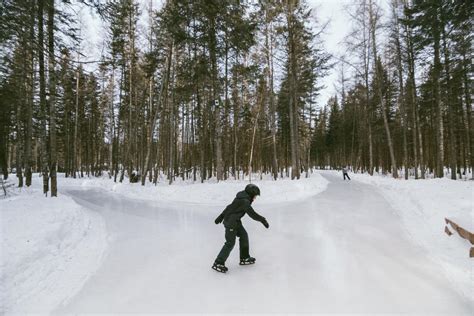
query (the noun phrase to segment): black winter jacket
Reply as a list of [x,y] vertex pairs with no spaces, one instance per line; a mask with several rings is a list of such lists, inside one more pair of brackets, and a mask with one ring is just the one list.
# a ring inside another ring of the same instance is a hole
[[224,221],[224,226],[227,228],[236,228],[242,225],[241,219],[246,213],[253,219],[260,222],[265,225],[266,219],[262,216],[255,212],[251,205],[252,201],[251,197],[244,191],[240,191],[242,192],[238,192],[235,198],[232,203],[228,205],[220,215],[216,218],[215,222],[218,223]]

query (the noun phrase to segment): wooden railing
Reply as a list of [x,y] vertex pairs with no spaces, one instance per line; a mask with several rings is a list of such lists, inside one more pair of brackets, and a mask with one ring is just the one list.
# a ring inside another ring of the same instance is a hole
[[[449,235],[450,236],[453,234],[449,228],[448,226],[449,226],[463,238],[467,240],[472,244],[470,245],[474,245],[474,234],[465,229],[457,224],[451,220],[447,218],[445,218],[446,224],[445,229],[445,233]],[[471,246],[469,254],[470,258],[474,257],[474,247]]]

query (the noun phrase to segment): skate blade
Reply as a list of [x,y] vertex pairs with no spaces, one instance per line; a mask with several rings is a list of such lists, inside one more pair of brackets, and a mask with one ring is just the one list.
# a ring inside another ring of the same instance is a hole
[[222,273],[226,273],[228,271],[226,270],[218,269],[218,268],[213,266],[212,269],[213,269],[218,272]]
[[250,265],[255,264],[255,262],[240,262],[240,265]]

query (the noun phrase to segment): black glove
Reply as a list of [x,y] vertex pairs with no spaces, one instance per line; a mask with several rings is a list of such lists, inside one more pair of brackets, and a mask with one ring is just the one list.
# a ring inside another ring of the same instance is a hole
[[269,225],[266,219],[264,218],[262,222],[262,223],[268,230],[269,226]]
[[215,220],[215,224],[220,224],[223,220],[224,217],[222,216],[218,216]]

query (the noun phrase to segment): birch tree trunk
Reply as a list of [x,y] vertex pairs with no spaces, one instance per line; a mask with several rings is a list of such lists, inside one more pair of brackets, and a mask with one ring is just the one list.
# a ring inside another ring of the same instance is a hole
[[29,37],[30,43],[26,46],[28,58],[24,62],[29,64],[28,71],[28,75],[25,81],[27,96],[26,110],[25,113],[26,129],[24,161],[25,167],[25,183],[27,187],[31,186],[32,180],[32,172],[31,168],[32,160],[32,154],[31,150],[32,144],[32,116],[34,101],[34,88],[33,90],[34,82],[34,52],[33,45],[35,38],[34,26],[35,24],[35,7],[36,1],[32,0],[31,7]]
[[[407,181],[408,177],[408,153],[407,140],[408,118],[408,114],[406,101],[404,98],[405,93],[403,77],[402,55],[400,39],[400,34],[399,19],[397,11],[399,5],[397,0],[392,6],[392,13],[394,17],[395,21],[395,42],[396,58],[399,86],[398,99],[397,97],[398,107],[401,110],[402,120],[403,148],[403,153],[404,177]],[[415,171],[416,169],[416,159],[415,161]]]
[[464,69],[463,74],[463,88],[464,96],[465,112],[463,108],[463,113],[466,117],[465,121],[466,127],[466,134],[468,159],[471,171],[471,179],[474,179],[474,172],[473,168],[474,168],[472,132],[472,110],[470,88],[468,76],[469,71],[468,70],[470,66],[470,61],[463,53],[463,65]]
[[214,118],[213,116],[215,127],[215,143],[216,165],[216,175],[218,181],[223,180],[223,172],[222,149],[222,141],[221,108],[219,93],[218,88],[218,71],[216,51],[217,47],[216,28],[215,23],[216,23],[214,15],[209,18],[210,27],[209,30],[209,50],[211,65],[212,96],[212,101],[214,109]]
[[298,133],[297,122],[298,117],[297,117],[296,76],[296,62],[293,24],[294,2],[290,0],[287,3],[287,10],[286,15],[288,31],[289,72],[290,76],[289,103],[290,137],[291,157],[291,164],[292,168],[291,175],[291,179],[299,179],[300,175],[299,164],[298,146],[299,146],[297,134]]
[[449,134],[450,139],[449,140],[449,162],[451,170],[451,179],[456,181],[456,171],[457,155],[455,135],[454,118],[454,113],[453,113],[455,106],[451,103],[454,102],[451,84],[450,58],[447,46],[447,40],[445,31],[443,28],[442,34],[443,44],[444,60],[444,64],[446,80],[447,94],[446,103],[448,104],[447,109],[448,118]]
[[47,118],[46,89],[45,76],[44,53],[44,0],[39,0],[37,9],[38,19],[38,50],[39,72],[40,98],[41,124],[41,129],[40,133],[41,137],[41,166],[43,181],[43,193],[47,196],[49,189],[48,159],[46,122]]
[[[78,135],[79,113],[79,97],[80,91],[79,87],[80,83],[80,76],[79,67],[81,66],[77,66],[76,73],[76,93],[75,114],[74,132],[73,141],[73,149],[72,153],[73,157],[73,167],[72,165],[73,178],[76,178],[76,173],[78,170],[77,161],[78,163],[78,140],[79,136]],[[79,53],[78,55],[78,62],[79,60]]]
[[443,113],[442,104],[440,98],[440,74],[441,70],[440,51],[440,32],[439,28],[438,21],[433,21],[433,39],[434,43],[433,45],[434,53],[433,76],[433,90],[435,104],[435,108],[437,112],[437,139],[438,151],[436,163],[436,177],[444,177],[444,134]]
[[378,61],[377,56],[376,35],[375,35],[377,23],[377,18],[375,15],[374,9],[372,4],[372,0],[369,0],[369,14],[370,26],[372,41],[372,50],[376,75],[379,81],[377,87],[377,93],[383,116],[384,125],[386,133],[390,154],[392,169],[392,174],[394,178],[398,178],[398,172],[394,152],[393,144],[390,129],[388,123],[386,102],[383,96],[382,86],[383,82],[383,75],[381,69],[378,67],[377,62]]
[[276,143],[276,121],[275,114],[276,112],[274,96],[273,69],[273,31],[271,18],[267,8],[266,12],[265,35],[265,45],[267,65],[267,81],[269,85],[269,90],[270,114],[270,125],[272,141],[272,172],[274,180],[277,180],[278,176],[278,165]]
[[56,98],[56,80],[55,67],[54,44],[54,14],[55,16],[54,0],[48,0],[48,34],[49,48],[48,50],[49,54],[48,58],[49,64],[48,71],[49,69],[49,117],[50,149],[50,168],[51,190],[51,196],[57,196],[57,159],[56,128],[56,106],[55,102]]

